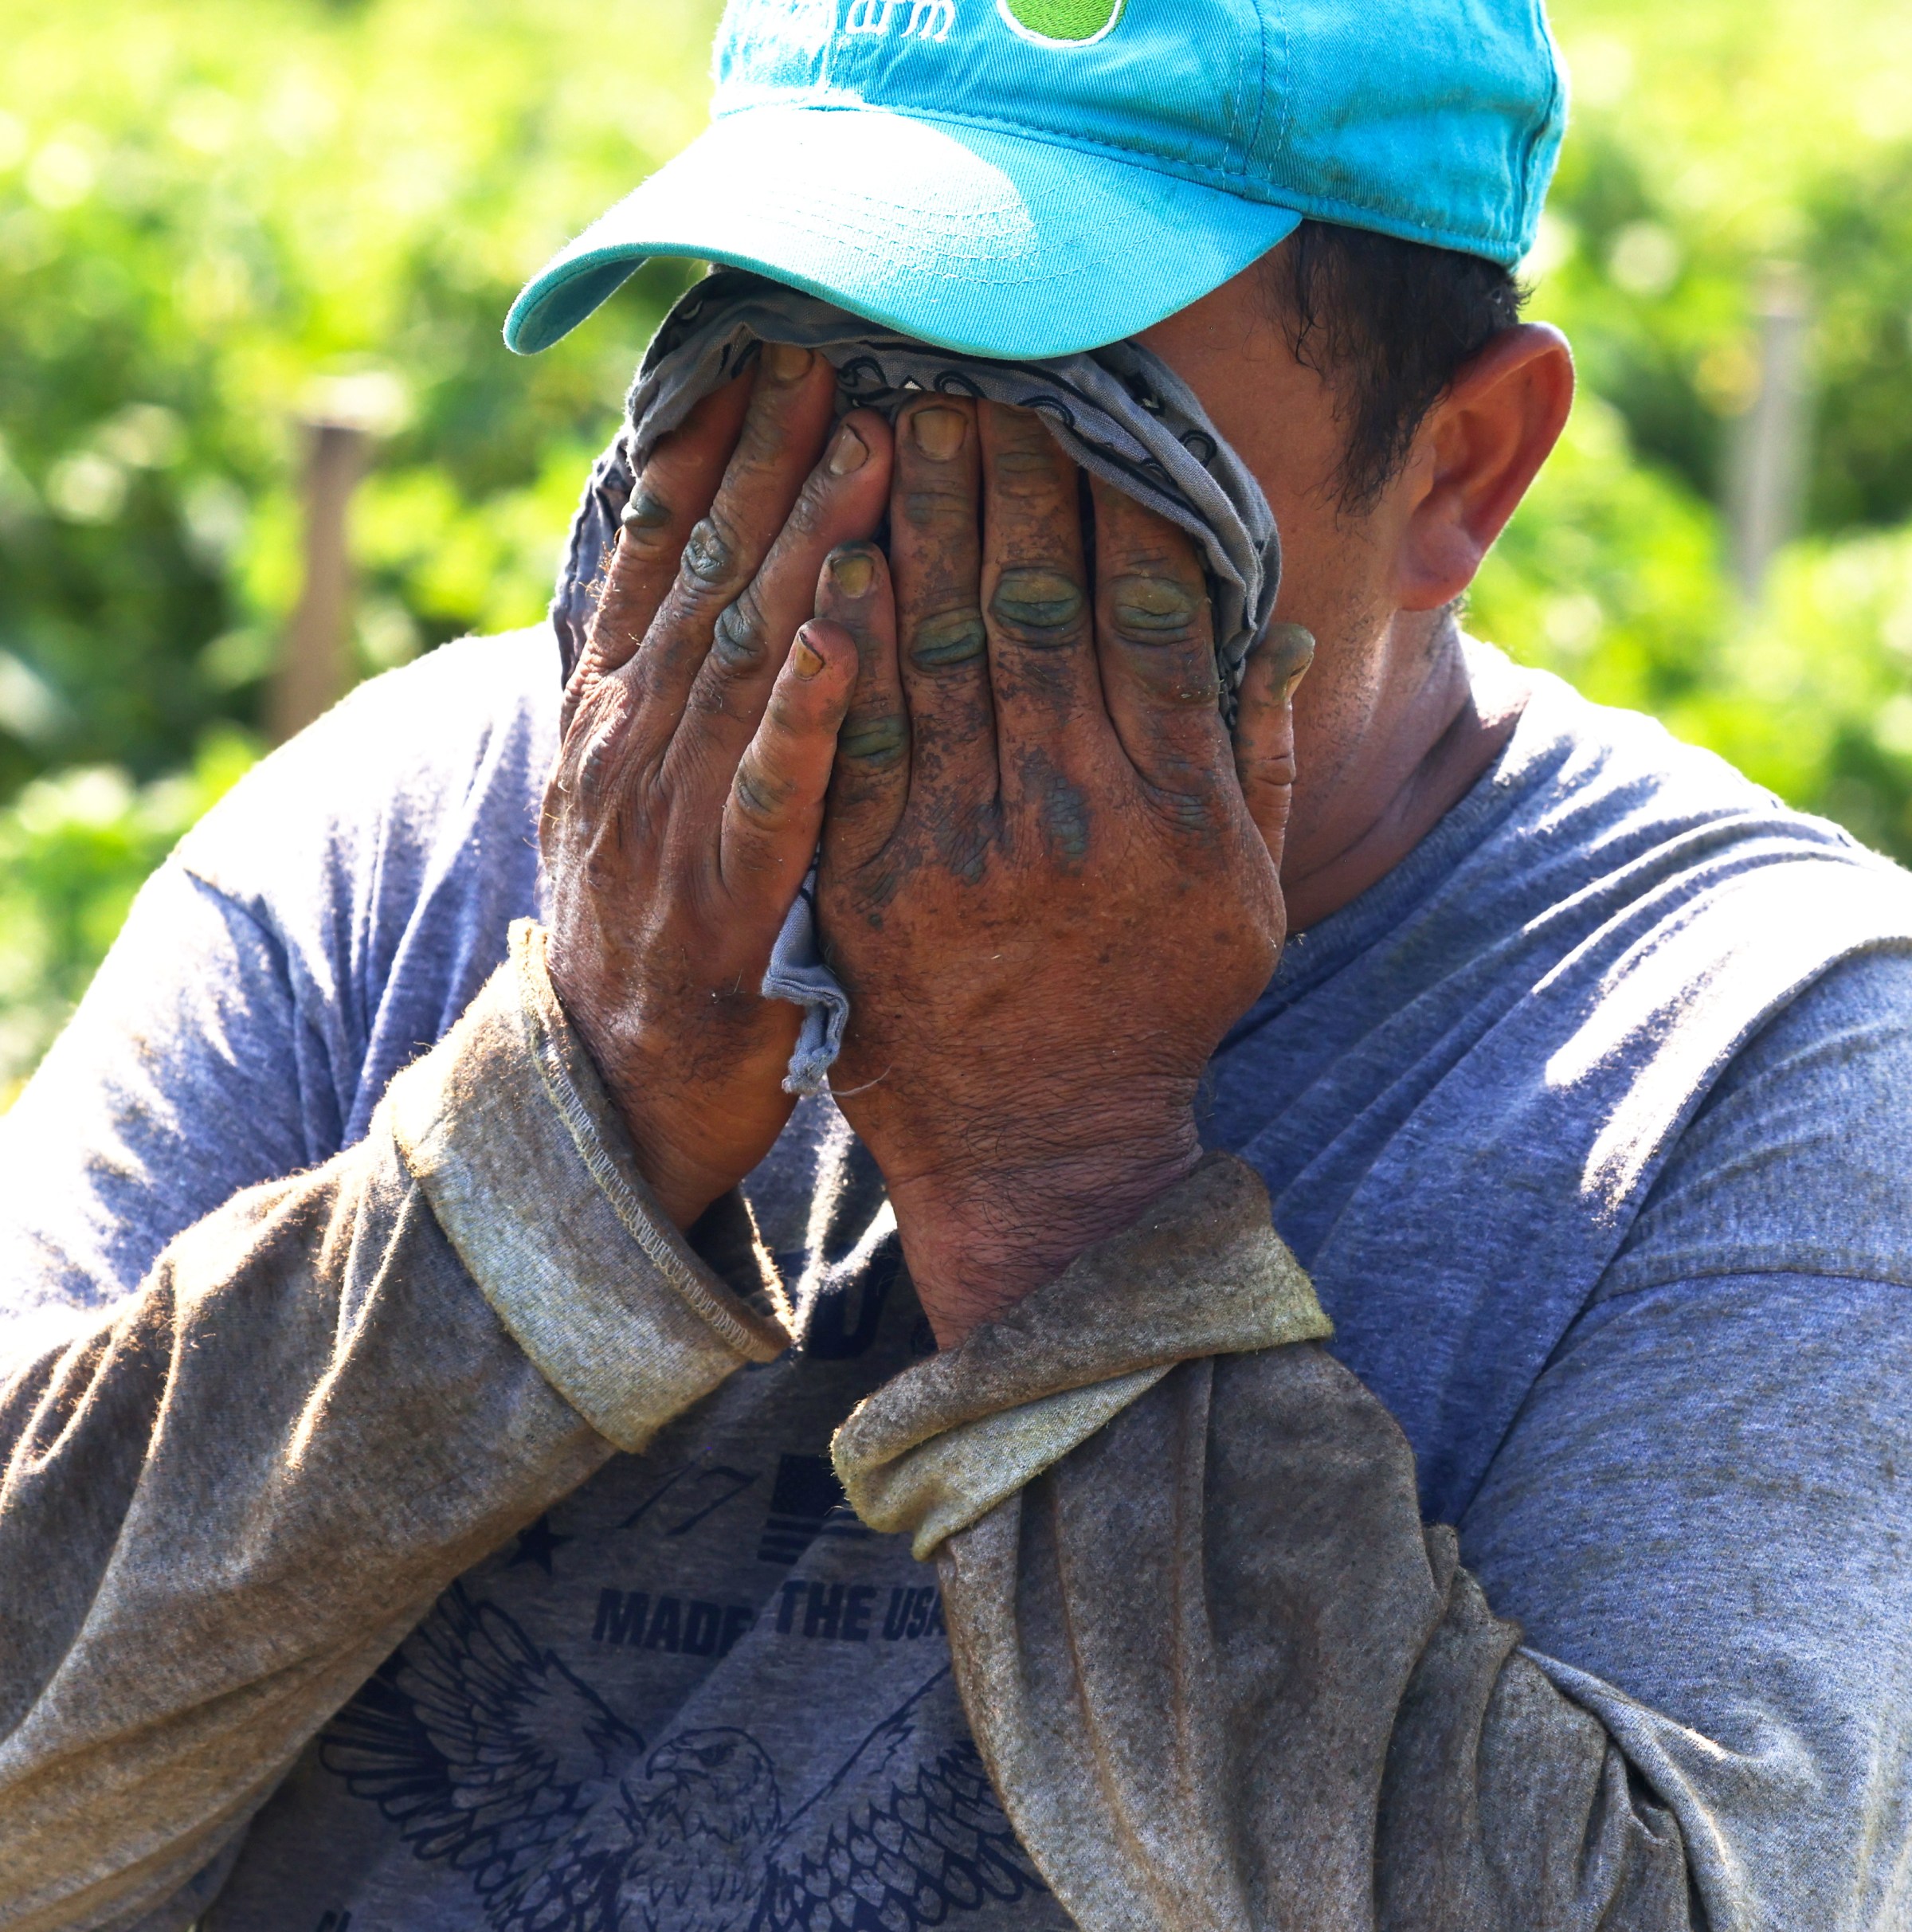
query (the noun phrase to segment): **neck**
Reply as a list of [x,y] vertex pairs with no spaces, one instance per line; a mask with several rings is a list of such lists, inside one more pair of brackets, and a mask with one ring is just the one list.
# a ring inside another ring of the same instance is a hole
[[1496,653],[1468,646],[1451,613],[1423,619],[1397,618],[1369,668],[1365,703],[1328,706],[1329,711],[1362,711],[1360,729],[1350,732],[1334,717],[1318,720],[1324,739],[1358,748],[1338,759],[1311,797],[1300,783],[1282,880],[1291,932],[1304,931],[1348,904],[1399,863],[1469,790],[1506,745],[1532,686],[1526,675]]

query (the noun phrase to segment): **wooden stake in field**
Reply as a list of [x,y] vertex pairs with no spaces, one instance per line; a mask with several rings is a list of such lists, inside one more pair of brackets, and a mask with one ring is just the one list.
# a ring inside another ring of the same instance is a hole
[[285,741],[329,708],[351,687],[353,583],[348,536],[350,501],[366,467],[370,437],[362,425],[342,421],[308,420],[306,424],[304,573],[302,592],[285,634],[269,698],[267,728],[274,743]]
[[1729,493],[1736,576],[1748,601],[1758,600],[1772,558],[1799,530],[1809,467],[1812,402],[1809,357],[1812,315],[1808,292],[1796,268],[1775,264],[1765,271],[1757,299],[1759,387],[1751,407],[1739,420],[1731,450]]
[[409,399],[400,379],[389,370],[370,369],[321,378],[309,393],[299,420],[305,441],[304,574],[301,594],[284,636],[267,707],[266,727],[273,743],[282,743],[328,709],[356,683],[359,670],[353,651],[355,588],[350,544],[350,513],[353,495],[370,462],[375,439],[397,433],[409,417]]

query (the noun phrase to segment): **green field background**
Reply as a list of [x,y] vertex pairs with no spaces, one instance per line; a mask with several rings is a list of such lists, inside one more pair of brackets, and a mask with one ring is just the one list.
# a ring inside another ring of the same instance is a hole
[[[711,7],[645,0],[143,0],[140,6],[0,0],[0,1105],[18,1088],[85,984],[145,872],[259,752],[263,684],[298,588],[300,417],[345,382],[378,398],[387,429],[354,505],[357,668],[369,676],[459,634],[535,621],[585,465],[609,435],[634,361],[684,271],[649,270],[586,330],[533,361],[507,355],[498,327],[523,275],[703,124]],[[1604,700],[1638,707],[1886,851],[1912,858],[1912,10],[1901,0],[1564,0],[1554,15],[1574,81],[1573,121],[1543,237],[1526,267],[1535,315],[1561,323],[1577,345],[1583,388],[1564,446],[1487,565],[1471,602],[1471,628]],[[1720,502],[1730,439],[1757,383],[1755,301],[1777,263],[1809,293],[1815,429],[1803,526],[1754,600],[1734,589]]]

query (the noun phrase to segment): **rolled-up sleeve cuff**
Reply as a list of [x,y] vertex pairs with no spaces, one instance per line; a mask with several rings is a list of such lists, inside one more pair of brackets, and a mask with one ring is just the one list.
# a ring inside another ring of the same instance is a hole
[[588,1057],[562,1013],[546,971],[543,931],[523,920],[511,929],[510,955],[442,1043],[394,1080],[384,1103],[397,1143],[451,1245],[504,1326],[552,1384],[601,1435],[626,1452],[639,1451],[660,1428],[746,1362],[773,1360],[790,1342],[779,1322],[747,1305],[699,1258],[653,1201],[630,1159],[628,1142]]
[[1267,1192],[1258,1175],[1232,1155],[1211,1154],[1129,1229],[1087,1250],[1060,1276],[948,1351],[906,1370],[861,1403],[836,1433],[832,1452],[848,1500],[869,1527],[908,1533],[920,1559],[1065,1456],[1183,1361],[1326,1338],[1332,1331],[1306,1273],[1271,1227]]

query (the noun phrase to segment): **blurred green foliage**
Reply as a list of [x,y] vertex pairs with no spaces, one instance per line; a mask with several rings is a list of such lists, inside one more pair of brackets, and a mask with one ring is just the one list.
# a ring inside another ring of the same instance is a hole
[[676,0],[614,0],[588,7],[523,0],[405,0],[329,6],[315,0],[70,0],[57,7],[0,2],[0,797],[49,766],[111,759],[143,778],[180,764],[211,722],[252,722],[278,633],[298,590],[298,413],[334,405],[343,389],[390,430],[356,507],[362,668],[374,669],[463,632],[533,621],[543,607],[558,540],[654,319],[685,272],[664,267],[595,327],[535,360],[503,351],[500,321],[527,269],[701,126],[711,8]]
[[[1471,600],[1471,625],[1526,660],[1558,671],[1597,700],[1652,711],[1681,735],[1711,747],[1795,804],[1831,815],[1899,859],[1912,859],[1912,15],[1898,0],[1706,0],[1672,10],[1634,0],[1564,0],[1552,10],[1575,85],[1573,125],[1530,276],[1532,315],[1559,323],[1575,343],[1583,390],[1566,437],[1483,571]],[[1753,609],[1732,583],[1719,504],[1731,437],[1759,378],[1753,304],[1764,272],[1774,262],[1796,268],[1810,299],[1816,424],[1803,537],[1780,558]]]
[[[58,8],[0,0],[0,1090],[36,1056],[107,941],[138,878],[255,747],[264,678],[298,587],[300,417],[349,403],[382,424],[376,466],[355,501],[358,668],[370,672],[460,633],[535,621],[586,465],[607,437],[643,341],[686,272],[660,265],[558,349],[526,361],[503,351],[499,325],[524,274],[702,125],[713,0],[67,0]],[[1474,628],[1604,700],[1649,708],[1801,805],[1830,812],[1888,851],[1912,857],[1912,12],[1899,0],[1558,0],[1554,18],[1575,80],[1574,122],[1542,241],[1528,267],[1535,315],[1561,323],[1577,344],[1584,392],[1565,445],[1489,563],[1471,602]],[[1753,293],[1769,262],[1794,264],[1813,299],[1817,428],[1805,529],[1750,610],[1731,586],[1718,504],[1725,452],[1757,379]]]

